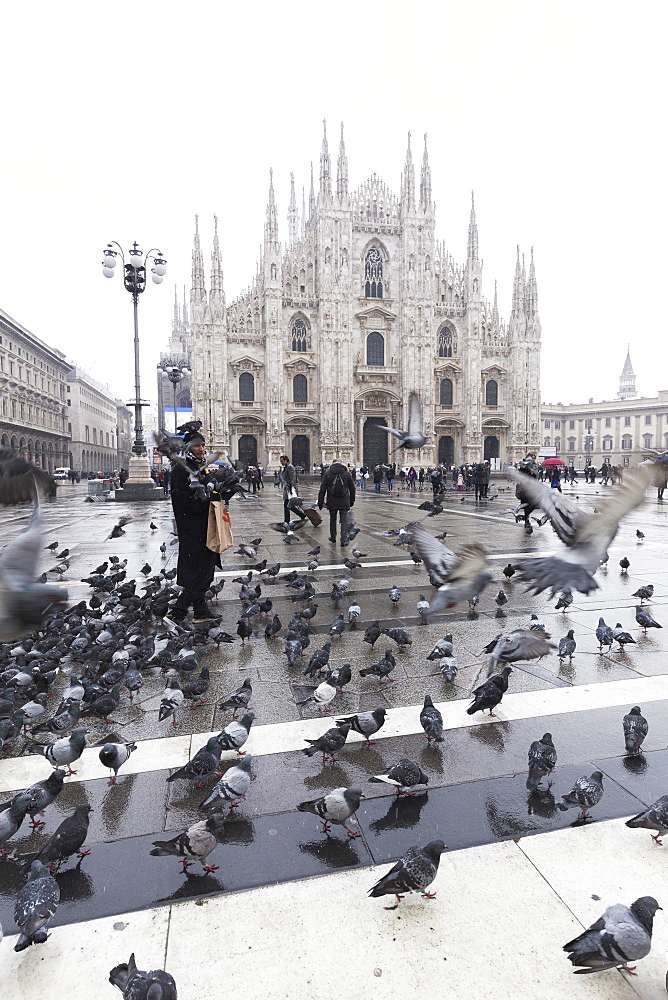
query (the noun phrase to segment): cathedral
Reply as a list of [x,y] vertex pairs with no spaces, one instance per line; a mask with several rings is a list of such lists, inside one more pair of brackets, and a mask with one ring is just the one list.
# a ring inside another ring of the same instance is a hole
[[517,252],[510,318],[505,322],[498,313],[496,289],[491,303],[484,295],[475,208],[472,200],[466,260],[459,264],[436,237],[431,172],[426,141],[417,186],[410,137],[398,196],[374,173],[356,190],[349,189],[347,157],[342,126],[335,175],[332,171],[326,128],[323,136],[317,193],[311,168],[311,192],[299,211],[293,181],[282,243],[271,171],[262,254],[251,286],[232,302],[226,302],[216,219],[208,291],[197,218],[192,259],[192,285],[187,331],[192,377],[192,413],[203,422],[208,442],[238,461],[276,467],[283,452],[304,467],[338,458],[353,465],[386,462],[395,441],[383,427],[403,428],[407,420],[409,393],[416,392],[421,402],[426,445],[409,459],[417,466],[496,459],[515,462],[540,444],[540,328],[533,250],[528,270]]

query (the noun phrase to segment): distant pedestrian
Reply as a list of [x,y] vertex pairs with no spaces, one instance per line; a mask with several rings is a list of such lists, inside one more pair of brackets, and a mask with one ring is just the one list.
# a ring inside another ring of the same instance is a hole
[[421,467],[418,474],[418,488],[421,493],[423,489],[424,480],[425,476],[424,469]]
[[396,472],[396,464],[392,463],[387,469],[386,473],[386,477],[388,486],[388,492],[392,493],[393,489],[393,483],[395,478]]
[[363,463],[360,467],[359,471],[359,475],[358,484],[359,488],[364,491],[366,488],[366,479],[368,478],[369,472],[368,467]]
[[414,467],[411,465],[407,474],[406,478],[408,483],[408,487],[410,491],[415,491],[418,475]]
[[335,460],[329,468],[323,478],[319,491],[317,503],[320,510],[326,505],[330,515],[330,541],[336,543],[337,516],[340,521],[340,538],[342,547],[348,544],[347,529],[347,518],[348,512],[355,504],[355,483],[348,469],[340,462]]
[[381,485],[383,480],[383,470],[382,466],[378,465],[374,467],[373,474],[374,487],[376,493],[380,493],[381,489]]

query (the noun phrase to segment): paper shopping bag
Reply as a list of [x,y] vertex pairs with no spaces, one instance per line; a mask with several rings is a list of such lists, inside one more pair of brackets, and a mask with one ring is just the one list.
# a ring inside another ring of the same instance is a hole
[[213,552],[222,553],[234,544],[233,540],[229,513],[224,503],[220,501],[210,501],[209,508],[206,547]]

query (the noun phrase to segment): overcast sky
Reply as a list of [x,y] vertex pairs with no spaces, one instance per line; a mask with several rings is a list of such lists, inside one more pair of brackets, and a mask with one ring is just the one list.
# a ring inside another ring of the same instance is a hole
[[57,347],[124,398],[134,395],[131,300],[118,278],[106,280],[100,271],[101,251],[109,240],[163,249],[169,270],[162,286],[149,285],[140,305],[143,395],[155,401],[155,363],[169,336],[175,284],[189,288],[194,212],[199,212],[207,272],[214,212],[219,216],[227,299],[232,300],[253,278],[262,237],[269,168],[273,166],[283,240],[291,169],[300,190],[319,154],[324,117],[335,163],[340,120],[344,120],[351,189],[376,171],[397,194],[410,129],[418,167],[424,131],[428,133],[438,234],[459,261],[465,257],[471,188],[475,191],[485,294],[491,298],[498,278],[500,312],[508,318],[517,243],[527,255],[534,245],[543,336],[542,383],[544,401],[575,402],[614,397],[629,341],[640,395],[668,387],[668,350],[662,297],[666,270],[665,53],[666,3],[509,0],[313,4],[297,2],[232,5],[218,2],[99,4],[38,2],[3,6],[0,84],[3,96],[0,168],[0,307],[52,346]]

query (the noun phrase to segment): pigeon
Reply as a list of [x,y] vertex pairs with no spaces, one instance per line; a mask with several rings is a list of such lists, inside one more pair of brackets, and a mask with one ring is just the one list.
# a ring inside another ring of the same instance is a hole
[[589,777],[583,776],[576,780],[571,791],[562,796],[562,802],[558,804],[558,808],[565,811],[573,807],[580,807],[579,822],[591,817],[588,810],[597,804],[603,796],[603,774],[599,771],[595,771]]
[[4,750],[9,748],[13,742],[23,730],[25,725],[25,716],[22,710],[17,710],[12,715],[10,719],[3,719],[0,723],[0,749]]
[[384,658],[377,663],[373,664],[369,667],[359,671],[361,677],[374,675],[379,677],[379,682],[388,681],[393,683],[393,678],[388,676],[396,666],[396,661],[390,649],[388,649],[385,654]]
[[162,542],[159,548],[162,558],[166,557],[167,546],[166,542]]
[[313,548],[306,553],[310,556],[317,557],[320,553],[321,549],[321,545],[318,545]]
[[558,649],[558,657],[560,661],[564,660],[567,656],[571,662],[576,649],[576,642],[574,639],[574,630],[570,629],[565,637],[560,639]]
[[50,744],[36,748],[36,752],[41,754],[57,769],[63,766],[68,766],[68,776],[77,773],[71,769],[71,764],[80,758],[86,745],[85,737],[89,730],[84,727],[76,727],[69,736],[61,738]]
[[624,645],[629,644],[636,644],[635,639],[627,632],[622,628],[621,623],[616,623],[615,627],[611,631],[614,639],[619,645],[619,649],[623,649]]
[[646,957],[650,951],[654,915],[661,907],[651,895],[638,898],[630,907],[621,904],[615,904],[607,908],[601,917],[584,932],[563,946],[563,950],[569,953],[569,959],[573,965],[582,967],[575,969],[575,974],[587,974],[614,968],[633,973],[635,966],[629,966],[628,962]]
[[55,914],[60,898],[60,890],[57,882],[44,865],[38,861],[32,861],[28,882],[17,894],[14,910],[14,920],[21,933],[14,947],[15,952],[19,952],[34,944],[45,943],[49,935],[46,929],[48,922]]
[[323,761],[328,758],[332,761],[339,760],[334,754],[344,746],[351,727],[349,723],[344,723],[341,725],[327,730],[322,736],[315,740],[306,739],[305,741],[311,745],[309,747],[303,748],[301,752],[310,757],[319,752],[323,753]]
[[447,657],[443,657],[439,662],[439,668],[445,682],[449,683],[453,683],[458,673],[458,666],[454,657],[451,656]]
[[412,560],[416,566],[422,564],[423,562],[422,558],[414,551],[410,551],[409,554]]
[[635,609],[636,612],[635,619],[638,625],[641,626],[646,634],[648,628],[662,628],[662,625],[655,621],[650,614],[639,605]]
[[430,695],[425,695],[424,704],[420,714],[420,723],[429,744],[433,740],[438,743],[443,742],[443,719],[441,713],[434,705]]
[[314,689],[311,695],[303,701],[295,703],[301,707],[312,701],[316,703],[319,712],[323,706],[326,712],[331,711],[329,704],[335,697],[337,693],[337,688],[330,683],[329,679],[324,679],[318,687]]
[[132,520],[132,518],[128,516],[124,516],[119,519],[118,523],[114,526],[110,534],[106,540],[119,537],[125,534],[124,526]]
[[89,854],[90,850],[80,851],[88,833],[89,823],[89,814],[92,810],[91,806],[87,804],[76,808],[73,814],[67,817],[58,827],[38,854],[27,860],[24,865],[22,870],[24,874],[30,871],[32,862],[36,861],[48,867],[52,874],[59,868],[61,863],[75,854],[81,859]]
[[119,769],[126,763],[130,756],[137,748],[137,743],[114,743],[110,742],[104,744],[99,753],[99,758],[103,766],[110,768],[114,772],[108,783],[109,785],[116,784]]
[[545,632],[546,630],[544,624],[540,623],[538,617],[535,613],[531,613],[531,620],[529,626],[529,630],[532,631]]
[[367,626],[363,637],[363,642],[369,643],[372,649],[373,649],[381,634],[381,630],[378,621],[374,621]]
[[331,642],[327,641],[322,647],[313,653],[306,668],[303,672],[304,676],[314,677],[317,674],[325,670],[330,657]]
[[120,990],[125,1000],[177,1000],[177,991],[175,981],[171,975],[161,970],[145,971],[138,970],[136,966],[135,957],[133,952],[128,963],[120,964],[111,970],[109,976],[109,982]]
[[158,530],[158,526],[152,521],[151,521],[149,526],[152,531],[157,530]]
[[224,827],[224,821],[221,813],[212,813],[208,818],[197,822],[170,840],[153,842],[153,849],[149,854],[153,856],[182,856],[181,863],[183,873],[194,863],[187,859],[199,859],[205,872],[215,872],[219,866],[204,864],[205,860],[218,844],[222,836]]
[[595,634],[599,644],[599,650],[601,650],[604,646],[611,647],[613,643],[614,639],[612,631],[601,616],[600,618],[599,616],[598,625],[595,631]]
[[242,617],[238,622],[237,633],[242,640],[242,646],[245,646],[246,640],[252,636],[253,632],[253,628],[248,619]]
[[628,820],[625,825],[630,828],[642,828],[652,830],[656,830],[657,834],[651,834],[651,838],[658,846],[662,846],[661,837],[668,833],[668,795],[664,795],[657,800],[645,810]]
[[551,637],[548,633],[535,630],[516,629],[499,635],[483,648],[483,652],[491,654],[488,665],[488,677],[492,674],[499,662],[509,663],[543,657],[556,647],[547,641]]
[[93,715],[107,722],[111,712],[115,711],[118,707],[120,698],[120,685],[115,685],[109,692],[93,700],[81,713],[81,717],[87,717]]
[[395,894],[398,902],[403,898],[403,894],[416,891],[421,893],[424,898],[434,898],[435,894],[426,891],[437,876],[441,853],[447,849],[443,840],[434,840],[422,848],[416,846],[409,848],[389,872],[375,884],[369,892],[370,897]]
[[247,753],[236,765],[228,769],[215,786],[207,797],[198,807],[201,812],[216,811],[224,807],[235,808],[241,800],[245,798],[250,788],[252,755]]
[[557,753],[553,743],[552,735],[548,732],[543,735],[540,740],[536,740],[531,743],[528,755],[528,774],[526,786],[529,791],[533,792],[537,790],[543,777],[551,774],[557,764]]
[[363,558],[367,556],[367,553],[365,553],[353,547],[352,551],[352,555],[353,555],[355,559],[359,559]]
[[[44,550],[48,550],[55,554],[55,550],[59,547],[59,542],[55,541],[46,546]],[[0,458],[1,460],[1,455]]]
[[48,778],[35,783],[25,790],[19,793],[20,797],[25,798],[28,802],[28,812],[31,817],[31,827],[36,828],[43,825],[43,821],[34,820],[37,813],[43,813],[48,806],[53,803],[63,789],[65,775],[62,771],[55,769]]
[[504,568],[502,572],[506,579],[510,580],[516,571],[514,567],[510,562]]
[[[0,451],[0,505],[13,504],[33,500],[36,493],[43,494],[49,491],[53,484],[53,478],[43,470],[31,464],[7,446],[1,446]],[[54,551],[60,543],[54,542],[44,548]]]
[[236,719],[237,713],[241,708],[246,709],[249,705],[250,700],[252,696],[252,687],[250,678],[246,678],[238,689],[225,699],[218,703],[218,709],[223,711],[232,708],[233,710],[233,719]]
[[240,757],[247,752],[240,749],[246,742],[255,717],[254,712],[246,712],[239,721],[234,720],[227,725],[217,737],[220,742],[221,750],[235,750]]
[[488,678],[484,683],[473,690],[473,702],[466,710],[468,715],[472,715],[479,711],[489,710],[490,716],[494,716],[494,708],[501,702],[502,698],[508,687],[508,677],[512,671],[512,667],[506,666],[499,674],[495,674]]
[[481,546],[474,544],[464,546],[458,555],[439,542],[423,528],[417,526],[413,533],[413,541],[416,550],[424,562],[432,585],[437,589],[430,602],[430,616],[461,601],[468,600],[480,594],[491,580],[491,576],[486,570],[486,554]]
[[381,707],[368,712],[360,713],[336,721],[337,726],[348,724],[352,730],[365,737],[367,745],[373,745],[374,741],[370,740],[370,737],[378,732],[384,724],[387,710]]
[[641,530],[637,529],[635,534],[638,541],[638,542],[642,542],[644,540],[645,536],[643,532]]
[[282,625],[278,615],[274,614],[272,621],[267,624],[265,628],[265,639],[270,639],[275,637],[282,629]]
[[9,803],[0,807],[0,853],[3,857],[7,856],[9,852],[4,848],[4,844],[19,830],[27,813],[30,804],[29,800],[17,794]]
[[348,623],[350,629],[355,629],[357,620],[361,615],[361,608],[357,601],[353,601],[348,608],[347,615]]
[[393,640],[397,645],[399,652],[403,652],[407,646],[412,645],[412,639],[408,631],[402,628],[384,628],[380,631]]
[[420,594],[419,599],[416,605],[417,610],[423,625],[427,625],[430,606],[429,602],[425,599],[424,594]]
[[453,655],[453,637],[450,633],[442,639],[439,639],[427,656],[427,660],[432,661],[439,660],[444,657]]
[[389,594],[390,601],[394,604],[398,603],[401,598],[401,592],[397,586],[393,585],[390,589]]
[[199,749],[186,765],[176,771],[167,778],[168,783],[181,779],[192,780],[196,782],[195,787],[203,787],[204,783],[201,779],[217,772],[220,766],[221,746],[217,736],[211,736],[205,746]]
[[197,705],[201,705],[206,703],[206,695],[208,691],[210,683],[209,674],[209,666],[205,664],[202,668],[198,677],[188,681],[182,687],[184,698],[190,700],[193,708]]
[[611,497],[606,500],[604,509],[597,515],[586,513],[561,493],[513,468],[508,468],[508,473],[534,505],[541,507],[565,548],[555,555],[521,560],[516,564],[518,579],[528,584],[528,591],[537,594],[549,589],[553,598],[561,590],[574,588],[582,593],[588,594],[599,587],[593,576],[618,531],[620,520],[642,502],[652,476],[644,469],[629,474]]
[[628,755],[637,755],[641,753],[641,747],[647,735],[649,727],[647,721],[643,716],[639,706],[634,706],[630,711],[623,719],[623,728],[625,740],[625,748]]
[[177,678],[171,678],[168,682],[162,696],[159,711],[159,720],[163,721],[171,715],[173,726],[177,726],[176,713],[178,709],[183,703],[184,699],[184,695],[181,689]]
[[322,822],[322,832],[328,834],[332,824],[344,826],[350,838],[353,839],[361,836],[360,832],[346,827],[346,823],[359,808],[361,800],[365,796],[359,787],[343,788],[334,789],[318,799],[301,802],[297,807],[298,811],[312,813],[320,818]]
[[651,583],[650,585],[640,587],[632,596],[640,598],[641,604],[645,600],[650,600],[654,591],[654,587]]
[[410,393],[408,401],[408,427],[407,431],[398,430],[393,428],[383,426],[382,429],[396,437],[399,443],[393,451],[397,451],[399,448],[408,449],[421,449],[428,439],[424,435],[422,429],[422,418],[420,402],[416,393]]
[[345,629],[345,622],[343,612],[341,612],[335,621],[331,625],[328,633],[331,638],[338,636],[340,639]]
[[508,598],[504,591],[501,588],[494,599],[494,600],[499,610],[500,611],[507,602]]
[[573,599],[571,591],[566,589],[559,595],[555,610],[562,610],[562,613],[565,613],[566,609],[573,603]]
[[414,796],[415,792],[409,790],[419,785],[428,785],[429,779],[417,764],[407,758],[403,758],[389,767],[381,774],[370,777],[368,782],[379,783],[386,783],[395,786],[398,795]]
[[627,557],[623,557],[619,562],[621,569],[621,575],[627,575],[628,569],[630,566],[630,562]]

